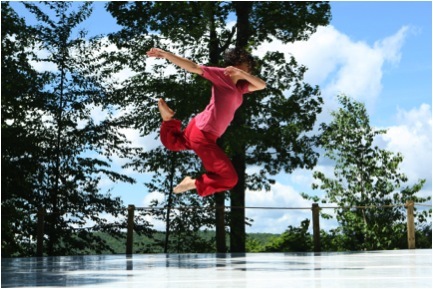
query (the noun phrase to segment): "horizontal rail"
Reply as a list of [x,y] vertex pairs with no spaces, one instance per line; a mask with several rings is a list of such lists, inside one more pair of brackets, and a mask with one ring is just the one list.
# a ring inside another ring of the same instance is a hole
[[[319,206],[320,209],[358,209],[379,208],[402,207],[406,207],[406,204],[394,204],[390,205],[379,205],[357,206]],[[225,206],[222,208],[229,209],[259,209],[280,210],[311,210],[311,207],[276,207],[254,206]],[[168,206],[164,207],[134,207],[138,210],[164,210],[168,208],[173,209],[179,210],[198,209],[203,210],[220,208],[222,207],[206,206],[191,206],[175,207]],[[414,206],[432,207],[432,205],[424,204],[419,204],[415,203]]]

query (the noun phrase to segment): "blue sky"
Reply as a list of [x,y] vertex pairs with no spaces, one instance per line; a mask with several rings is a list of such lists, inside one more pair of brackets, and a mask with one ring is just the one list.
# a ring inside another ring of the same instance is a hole
[[[421,194],[431,195],[432,189],[431,103],[432,98],[432,5],[430,1],[411,1],[401,2],[387,1],[377,2],[373,1],[363,2],[340,1],[331,3],[332,20],[329,26],[320,28],[309,41],[286,45],[276,42],[263,45],[254,53],[259,56],[268,50],[275,50],[294,55],[300,63],[309,67],[305,80],[311,84],[320,86],[325,103],[324,111],[319,118],[319,122],[328,121],[330,112],[338,107],[334,97],[340,93],[344,93],[366,104],[372,125],[389,131],[376,141],[382,148],[395,152],[401,152],[405,158],[400,168],[409,178],[409,185],[422,178],[428,180]],[[312,171],[298,170],[291,175],[281,174],[277,176],[277,182],[270,192],[247,192],[246,201],[249,206],[311,207],[311,204],[300,197],[298,193],[305,192],[317,195],[321,192],[311,191]],[[311,215],[310,210],[268,211],[247,210],[247,216],[256,220],[248,231],[281,233],[290,225],[299,226],[300,222]],[[149,194],[141,182],[150,176],[131,172],[129,173],[139,181],[134,185],[105,183],[104,189],[112,189],[112,194],[121,196],[125,204],[133,204],[137,206],[147,206],[152,198],[163,198],[157,193]],[[119,28],[111,17],[104,9],[104,2],[96,2],[94,13],[83,25],[91,35],[109,33]],[[141,138],[136,132],[127,131],[133,142],[147,147],[150,143],[158,145],[153,136]],[[316,169],[332,173],[332,168],[326,160],[321,159]],[[20,3],[14,3],[13,7],[20,7]],[[325,229],[333,225],[322,224]],[[254,166],[247,170],[256,170]]]
[[394,64],[386,63],[383,68],[384,76],[382,80],[383,90],[380,95],[372,120],[387,125],[393,124],[394,108],[388,106],[397,104],[402,107],[412,107],[420,104],[431,99],[431,85],[432,43],[431,39],[432,31],[432,13],[431,2],[414,2],[410,1],[398,2],[394,1],[370,2],[331,2],[333,18],[330,24],[356,42],[360,41],[365,42],[372,46],[375,42],[394,34],[403,26],[407,25],[411,27],[411,31],[406,37],[400,51],[401,55],[400,61]]

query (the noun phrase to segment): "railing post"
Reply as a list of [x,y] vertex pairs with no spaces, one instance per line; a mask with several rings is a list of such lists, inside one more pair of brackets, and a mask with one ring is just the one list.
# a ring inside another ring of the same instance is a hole
[[320,208],[318,204],[317,203],[313,203],[312,206],[312,210],[313,230],[313,238],[314,248],[314,252],[321,252],[320,232]]
[[36,257],[42,257],[43,255],[43,250],[44,230],[44,220],[45,212],[43,207],[39,207],[41,208],[38,208],[37,217],[37,240]]
[[131,255],[133,251],[133,241],[134,221],[134,216],[135,206],[133,205],[128,205],[128,209],[127,228],[127,232],[126,249],[126,253],[127,255]]
[[408,245],[408,249],[415,249],[415,231],[414,212],[414,203],[412,200],[406,202],[407,216],[407,231]]

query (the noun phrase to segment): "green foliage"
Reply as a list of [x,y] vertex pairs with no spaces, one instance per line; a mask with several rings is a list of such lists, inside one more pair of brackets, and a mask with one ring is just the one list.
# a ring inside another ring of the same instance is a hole
[[[352,236],[346,235],[342,227],[338,227],[338,228],[330,230],[329,232],[321,231],[321,252],[333,252],[346,251],[350,250],[347,245],[353,242]],[[382,247],[385,249],[408,249],[407,236],[407,232],[404,224],[397,224],[393,229],[395,233],[392,239],[392,241],[388,247]],[[418,227],[415,232],[416,246],[418,249],[427,248],[432,248],[431,225],[425,225],[427,226]]]
[[[183,236],[179,236],[172,232],[173,247],[178,246],[178,252],[187,253],[215,253],[214,242],[215,232],[212,231],[201,230],[192,234],[187,238],[194,239],[195,246],[191,246],[191,242],[186,244],[181,243],[185,240],[185,233]],[[152,234],[146,235],[133,234],[133,241],[134,239],[133,250],[133,254],[154,253],[164,253],[165,241],[166,236],[164,232],[154,231]],[[90,249],[90,252],[84,250],[76,253],[79,254],[124,254],[126,246],[126,233],[122,233],[119,237],[115,237],[111,234],[100,232],[94,232],[93,234],[105,242],[110,248],[99,252]],[[249,233],[247,241],[248,248],[250,248],[248,244],[255,244],[254,246],[255,250],[251,249],[247,250],[247,252],[264,252],[264,246],[270,242],[272,238],[278,236],[277,234],[261,233]]]
[[264,249],[262,244],[257,240],[253,238],[252,238],[248,235],[246,239],[246,243],[245,248],[246,246],[246,252],[253,252],[251,253],[263,252]]
[[10,256],[14,254],[25,255],[31,254],[32,247],[29,241],[32,231],[34,214],[28,217],[28,213],[31,209],[32,196],[27,193],[35,189],[33,179],[38,170],[37,163],[42,153],[42,148],[38,145],[44,136],[37,133],[43,125],[38,113],[45,103],[41,98],[35,97],[43,85],[44,80],[32,67],[29,62],[34,55],[30,52],[35,43],[32,32],[11,8],[8,2],[1,2],[1,9],[2,27],[1,32],[2,36],[1,61],[2,68],[1,89],[1,133],[2,137],[1,154],[2,173],[1,182],[2,191],[1,196],[2,203],[1,207],[2,215],[1,231],[2,239],[2,256]]
[[[173,73],[164,72],[168,64],[160,63],[149,70],[144,52],[154,46],[176,51],[200,63],[219,65],[223,50],[234,45],[253,49],[274,37],[285,43],[307,39],[319,25],[327,25],[331,16],[328,2],[247,2],[109,2],[107,8],[124,28],[108,38],[122,50],[112,51],[103,49],[106,44],[99,38],[85,40],[86,33],[78,27],[92,13],[91,2],[81,3],[71,12],[72,2],[23,3],[39,20],[38,26],[27,27],[6,2],[2,2],[2,97],[2,256],[27,256],[35,254],[37,211],[42,205],[45,210],[45,250],[49,255],[107,253],[124,253],[125,244],[126,210],[119,199],[100,191],[98,186],[103,175],[114,181],[134,182],[133,178],[111,171],[112,155],[131,159],[127,166],[139,172],[153,172],[152,181],[145,184],[150,192],[164,192],[167,198],[161,203],[153,202],[154,209],[135,215],[134,237],[136,252],[214,252],[213,237],[201,231],[213,228],[215,220],[214,213],[205,208],[215,206],[213,198],[200,198],[193,194],[172,195],[173,185],[181,180],[185,174],[199,174],[203,171],[196,157],[189,153],[170,153],[160,147],[146,152],[129,146],[119,128],[136,128],[144,135],[157,134],[160,122],[155,100],[163,96],[176,111],[176,116],[187,123],[189,118],[203,109],[208,101],[211,90],[207,81],[178,69]],[[314,173],[318,182],[313,186],[328,193],[321,202],[361,208],[335,211],[340,227],[328,233],[321,231],[323,250],[406,248],[404,207],[385,207],[407,201],[423,202],[431,199],[416,196],[424,184],[424,179],[410,187],[402,187],[408,178],[397,171],[403,157],[372,146],[374,138],[384,132],[371,129],[364,106],[341,96],[343,108],[333,114],[335,119],[330,125],[323,124],[320,142],[326,151],[326,156],[336,162],[334,179],[321,172]],[[220,144],[232,158],[241,178],[233,194],[232,205],[243,206],[244,189],[269,189],[273,181],[272,176],[283,170],[288,173],[297,168],[314,168],[318,155],[314,147],[318,139],[310,134],[322,104],[319,88],[302,82],[306,68],[277,51],[268,51],[259,62],[258,75],[267,81],[268,88],[247,98]],[[271,241],[249,234],[246,246],[248,251],[309,251],[312,247],[307,220],[299,228],[291,227],[283,234]],[[423,211],[416,214],[418,225],[417,246],[431,246],[431,226],[423,226],[432,212]],[[242,244],[242,225],[247,221],[242,214],[231,219],[232,240]],[[168,225],[165,233],[155,233],[145,218],[151,214]],[[132,69],[134,76],[119,85],[112,79],[112,75],[124,68]],[[93,120],[91,113],[96,106],[107,116],[101,121]],[[30,61],[53,66],[53,70],[35,71]],[[245,174],[246,165],[257,165],[263,168],[257,173]],[[237,17],[235,26],[231,28],[225,25],[233,13]],[[198,209],[173,210],[173,207],[190,207]],[[114,113],[124,109],[122,116],[115,119]],[[320,197],[308,197],[317,202]]]
[[[74,10],[71,2],[27,2],[22,3],[39,21],[34,27],[26,27],[23,21],[15,15],[6,2],[2,3],[2,25],[2,45],[2,71],[10,70],[10,76],[2,78],[2,116],[2,139],[6,145],[2,150],[2,165],[9,167],[10,171],[2,171],[2,255],[35,255],[36,223],[36,212],[40,206],[45,210],[45,252],[49,255],[71,254],[90,245],[99,251],[109,248],[92,234],[93,230],[106,231],[118,235],[124,222],[121,217],[125,211],[119,198],[114,198],[108,193],[101,192],[98,186],[103,176],[113,181],[135,182],[131,177],[117,173],[111,169],[111,155],[128,158],[135,150],[129,146],[125,137],[118,130],[126,125],[113,117],[114,108],[108,101],[112,92],[110,76],[106,68],[107,62],[96,53],[103,48],[103,43],[98,39],[85,40],[86,32],[79,29],[79,25],[92,13],[91,2],[83,3]],[[29,60],[42,64],[49,64],[52,69],[41,71],[34,71]],[[107,115],[100,121],[95,121],[91,114],[96,106]],[[104,213],[116,217],[117,221],[113,224],[105,218]],[[27,51],[42,51],[45,53],[35,53]]]
[[246,252],[254,252],[252,253],[261,252],[265,252],[265,248],[272,240],[278,236],[280,236],[278,234],[262,233],[250,233],[247,235],[246,242]]
[[290,225],[287,230],[282,234],[278,237],[272,239],[270,243],[265,246],[264,251],[267,252],[307,252],[312,251],[313,247],[312,236],[308,231],[308,229],[310,222],[307,218],[306,220],[302,221],[300,227],[297,228]]
[[[214,224],[214,212],[210,209],[206,209],[213,199],[209,198],[205,199],[200,199],[193,195],[176,195],[172,194],[170,202],[164,202],[160,205],[156,200],[151,205],[155,208],[149,211],[154,218],[166,222],[166,227],[164,245],[164,253],[174,252],[179,253],[189,252],[214,251],[215,245],[214,239],[204,239],[200,237],[200,232],[209,228],[213,228]],[[163,207],[165,210],[157,209],[154,207]],[[181,209],[172,209],[175,207]]]
[[[267,252],[310,252],[313,250],[312,243],[312,237],[309,233],[302,229],[302,224],[300,228],[292,227],[282,234],[256,233],[249,233],[247,237],[246,246],[246,252],[254,253]],[[90,246],[75,250],[72,254],[80,255],[87,254],[93,255],[98,254],[125,254],[126,244],[126,233],[122,233],[118,236],[113,236],[112,234],[100,232],[93,232],[94,240],[99,240],[107,244],[108,248],[100,250],[92,249],[96,247]],[[133,243],[133,254],[153,254],[164,253],[165,241],[166,237],[165,232],[155,231],[147,235],[133,233]],[[191,244],[182,244],[183,240],[182,237],[172,233],[173,244],[176,244],[178,251],[184,253],[215,253],[214,245],[210,246],[214,241],[215,231],[200,231],[188,237],[198,239],[195,243],[195,247],[191,247]],[[345,245],[350,237],[343,234],[340,228],[336,228],[327,232],[321,230],[321,252],[340,252],[347,251]],[[417,248],[431,248],[431,226],[426,226],[416,232]],[[400,245],[394,249],[407,249],[407,238],[406,235],[400,240]],[[303,242],[298,244],[295,242]]]
[[328,232],[321,230],[320,233],[321,247],[321,251],[326,252],[334,252],[347,251],[345,244],[347,243],[347,239],[351,236],[347,236],[341,233],[341,228],[339,227],[340,228],[332,229]]
[[417,248],[432,248],[432,227],[431,222],[430,224],[424,225],[419,227],[415,232],[415,236],[416,244]]
[[[313,183],[313,189],[319,189],[325,191],[325,195],[321,198],[308,196],[303,193],[304,197],[316,201],[320,199],[323,204],[329,203],[337,205],[341,208],[335,210],[336,218],[340,225],[337,233],[341,233],[346,237],[340,239],[338,249],[342,247],[348,250],[364,250],[390,249],[402,247],[401,242],[405,233],[405,227],[406,213],[403,205],[410,200],[419,203],[429,201],[431,197],[424,198],[416,196],[426,181],[421,180],[411,187],[402,187],[408,181],[406,176],[397,170],[404,157],[399,153],[395,154],[374,146],[375,137],[386,132],[382,130],[376,130],[370,127],[368,116],[364,105],[343,95],[338,97],[343,107],[332,113],[333,119],[330,123],[321,125],[322,135],[320,141],[321,146],[325,149],[325,156],[335,162],[334,173],[332,177],[320,171],[314,172],[314,178],[320,182]],[[432,212],[423,211],[415,214],[419,224],[423,223]]]

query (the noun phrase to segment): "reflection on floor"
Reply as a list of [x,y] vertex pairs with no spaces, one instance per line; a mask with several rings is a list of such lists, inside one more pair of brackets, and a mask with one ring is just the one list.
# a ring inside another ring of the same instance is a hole
[[128,256],[120,255],[82,256],[27,258],[2,258],[1,283],[2,287],[32,287],[39,286],[62,287],[98,287],[173,288],[308,288],[432,288],[432,250],[409,250],[331,253],[258,253],[236,254],[140,254]]

